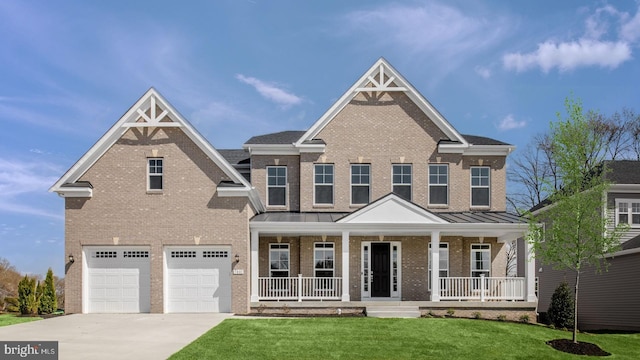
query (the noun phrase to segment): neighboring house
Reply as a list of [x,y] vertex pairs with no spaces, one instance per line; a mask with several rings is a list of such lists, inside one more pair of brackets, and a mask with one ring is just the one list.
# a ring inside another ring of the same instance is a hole
[[379,60],[307,131],[288,131],[252,137],[238,150],[215,150],[155,89],[150,90],[50,189],[65,198],[66,256],[75,258],[66,267],[66,312],[226,312],[243,313],[272,311],[329,312],[361,312],[372,303],[410,305],[422,313],[456,308],[462,313],[480,310],[483,314],[534,314],[537,301],[534,290],[534,263],[527,264],[525,277],[505,277],[505,244],[526,234],[527,223],[506,211],[506,158],[514,147],[499,140],[461,134],[384,59]]
[[[605,162],[609,170],[607,177],[612,184],[606,195],[607,206],[605,216],[609,216],[614,224],[629,223],[630,229],[621,239],[621,250],[606,257],[609,264],[608,270],[599,274],[591,267],[585,270],[580,277],[578,304],[578,325],[581,330],[607,329],[614,330],[640,330],[640,307],[637,302],[640,297],[640,288],[638,284],[640,277],[640,161],[620,160]],[[538,258],[537,265],[539,280],[539,312],[544,313],[549,307],[554,290],[563,280],[571,286],[575,285],[575,272],[567,270],[554,270],[550,265],[543,265]],[[547,204],[541,204],[531,210],[542,211]]]

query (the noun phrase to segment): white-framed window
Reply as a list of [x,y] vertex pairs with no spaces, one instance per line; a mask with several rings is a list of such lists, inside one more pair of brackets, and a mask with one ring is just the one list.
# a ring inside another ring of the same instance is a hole
[[335,267],[334,261],[335,257],[335,251],[333,242],[320,242],[314,244],[314,277],[334,277]]
[[616,199],[616,225],[624,223],[628,224],[632,227],[640,227],[640,199]]
[[412,200],[412,164],[392,164],[392,192],[408,201]]
[[490,277],[491,271],[491,244],[471,244],[471,277],[480,277],[482,274],[486,277]]
[[[439,247],[439,277],[441,278],[449,276],[449,250],[448,243],[444,242],[440,242]],[[428,252],[428,290],[431,290],[432,259],[431,242],[428,245],[429,254]]]
[[471,172],[471,207],[490,207],[490,167],[486,166],[474,166],[470,168]]
[[267,166],[267,206],[286,206],[287,170],[287,166]]
[[448,164],[429,164],[429,205],[448,205]]
[[147,169],[148,177],[147,186],[147,190],[152,191],[159,191],[163,190],[163,158],[148,158],[147,161],[148,164]]
[[334,164],[314,164],[314,204],[321,205],[333,205],[334,189]]
[[290,261],[290,251],[288,243],[273,243],[269,245],[269,260],[270,266],[269,277],[289,277]]
[[366,204],[370,203],[370,164],[351,164],[351,204],[355,205]]

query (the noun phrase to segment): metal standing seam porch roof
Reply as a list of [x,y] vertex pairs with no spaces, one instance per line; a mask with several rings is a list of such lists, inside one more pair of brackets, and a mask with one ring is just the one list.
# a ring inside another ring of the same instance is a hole
[[[351,214],[351,212],[266,212],[255,216],[249,221],[254,222],[272,222],[307,223],[335,222],[345,216]],[[517,215],[505,212],[491,212],[475,211],[473,212],[433,212],[433,214],[452,224],[469,223],[498,223],[523,224],[527,222]]]

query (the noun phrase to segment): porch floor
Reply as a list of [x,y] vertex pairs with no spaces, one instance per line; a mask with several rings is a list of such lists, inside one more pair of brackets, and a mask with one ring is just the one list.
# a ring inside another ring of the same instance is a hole
[[451,308],[455,309],[458,308],[465,309],[474,308],[498,309],[496,308],[511,309],[536,309],[537,302],[513,301],[441,301],[437,302],[431,301],[389,301],[385,300],[369,301],[351,301],[347,302],[326,300],[328,301],[263,301],[250,303],[252,308],[264,307],[269,308],[280,308],[284,307],[295,308],[365,308],[368,306],[387,306],[391,307],[404,306],[416,306],[420,308],[447,309]]

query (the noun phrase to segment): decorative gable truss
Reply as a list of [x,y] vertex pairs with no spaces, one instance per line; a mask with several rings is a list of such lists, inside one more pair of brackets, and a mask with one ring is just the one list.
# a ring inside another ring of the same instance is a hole
[[256,190],[251,185],[232,165],[228,163],[210,143],[158,92],[152,87],[108,130],[106,134],[52,186],[48,191],[57,193],[62,197],[92,197],[92,186],[87,182],[78,181],[95,163],[110,148],[131,128],[180,128],[231,180],[231,184],[223,184],[229,186],[218,186],[217,192],[221,196],[248,196],[255,210],[259,212],[264,211],[264,206],[260,200]]

